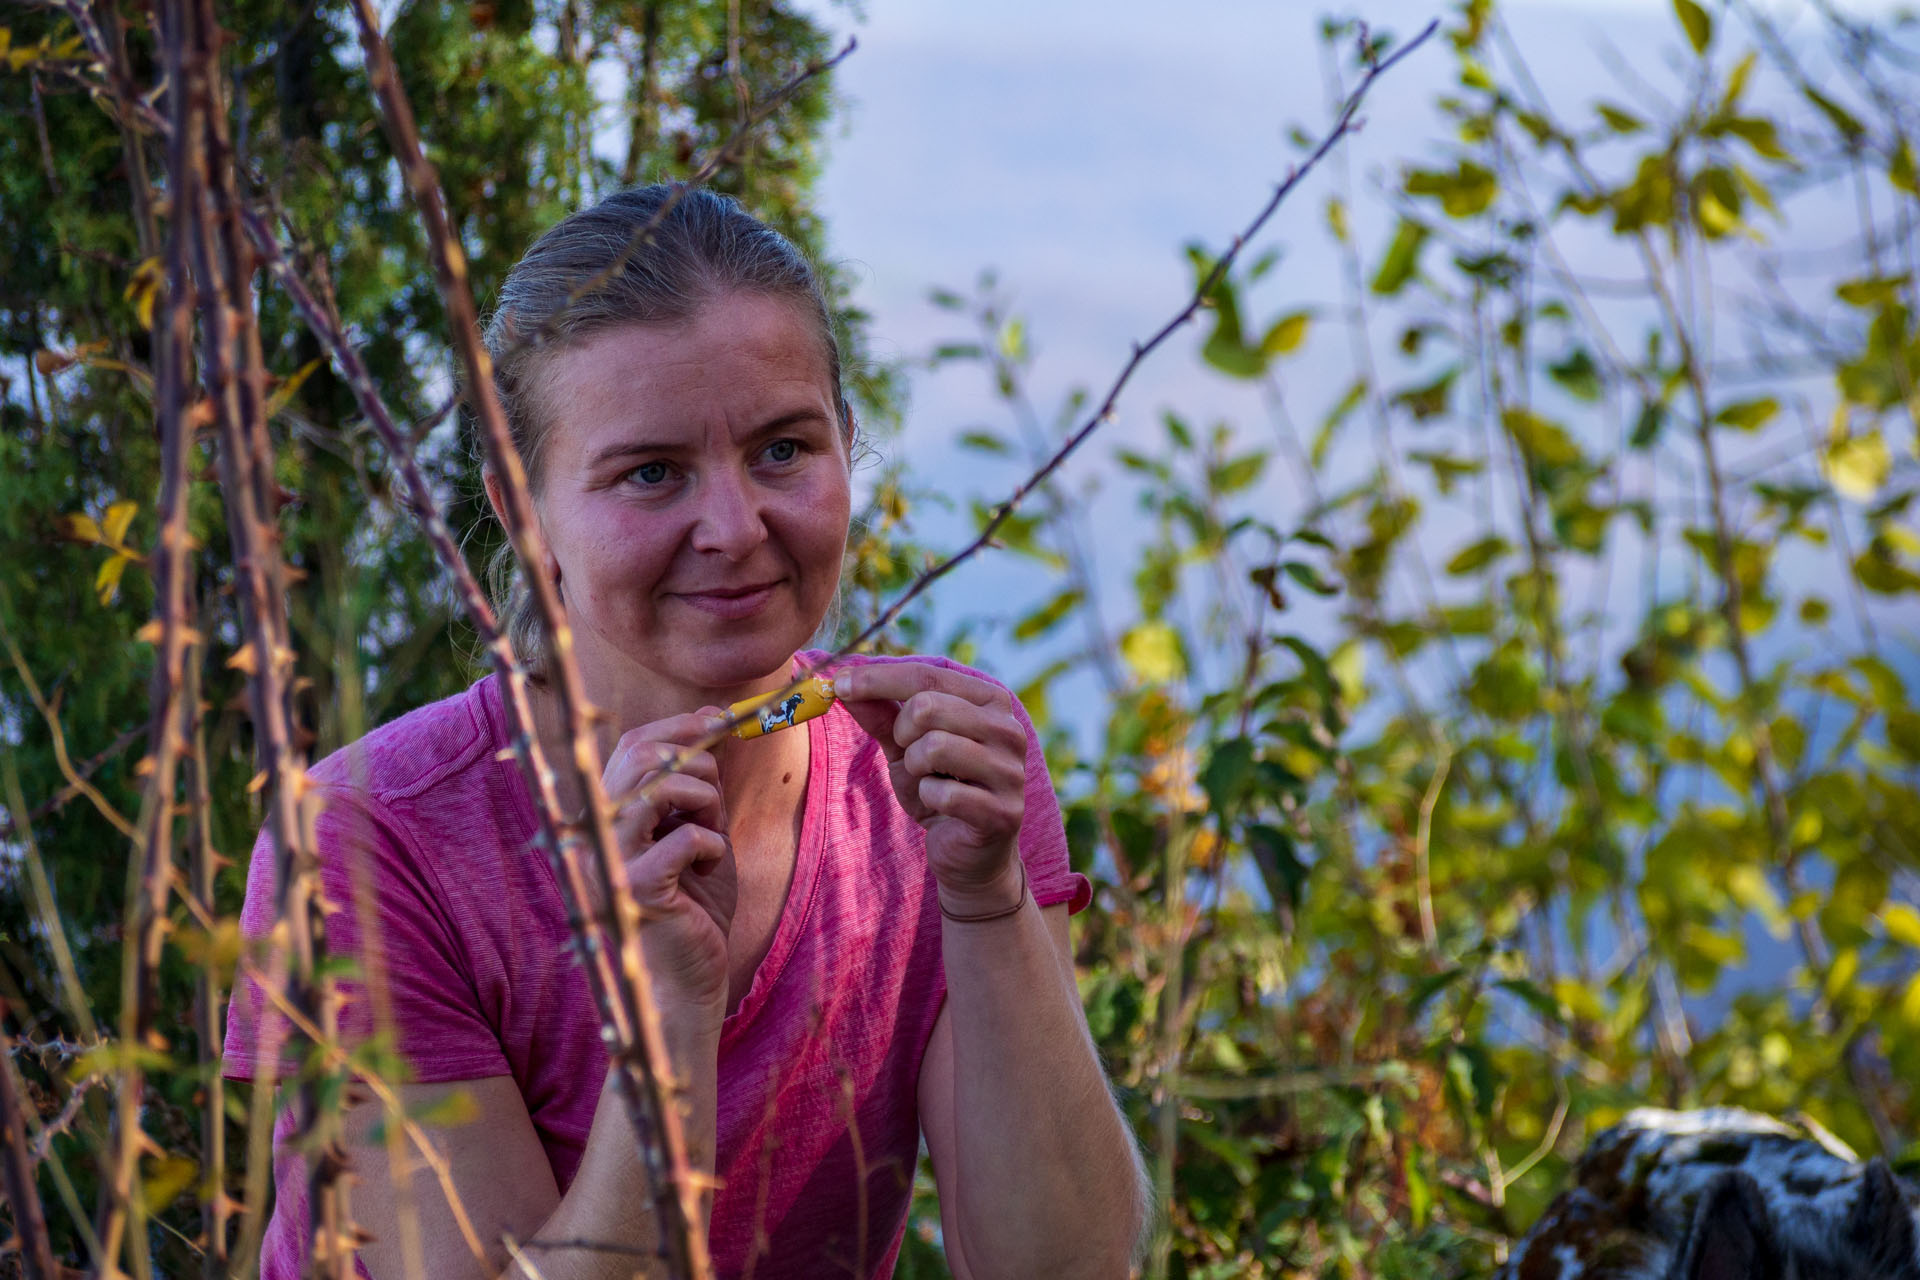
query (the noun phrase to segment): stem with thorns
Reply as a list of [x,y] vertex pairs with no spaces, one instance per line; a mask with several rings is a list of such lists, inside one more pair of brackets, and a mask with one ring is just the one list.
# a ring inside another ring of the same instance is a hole
[[[493,383],[490,360],[480,340],[477,309],[467,279],[465,257],[450,226],[435,171],[425,157],[413,116],[370,0],[354,0],[368,74],[381,104],[383,123],[423,222],[451,331],[490,466],[499,477],[506,497],[508,532],[528,578],[551,641],[552,677],[572,743],[574,771],[588,804],[582,821],[564,830],[560,856],[574,859],[583,834],[597,859],[603,901],[608,903],[615,981],[594,986],[620,1087],[634,1125],[658,1220],[663,1260],[670,1276],[702,1280],[711,1273],[699,1186],[688,1158],[682,1118],[669,1096],[674,1080],[662,1023],[639,945],[639,909],[627,888],[619,842],[613,828],[615,809],[606,794],[592,708],[573,651],[573,638],[554,584],[539,570],[546,554],[526,476]],[[516,726],[524,738],[534,736],[531,720]]]
[[[22,1105],[14,1084],[11,1039],[0,1026],[0,1169],[4,1174],[3,1184],[14,1221],[14,1228],[27,1280],[57,1280],[61,1273],[55,1264],[35,1179],[33,1157],[28,1147]],[[0,1018],[5,1016],[5,1004],[0,1002]]]

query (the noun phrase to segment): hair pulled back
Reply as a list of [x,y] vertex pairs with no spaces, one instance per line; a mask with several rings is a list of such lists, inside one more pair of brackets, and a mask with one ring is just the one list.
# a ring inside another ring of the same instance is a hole
[[[689,322],[704,305],[737,291],[788,300],[815,330],[826,360],[843,429],[851,437],[853,420],[844,395],[839,347],[819,275],[796,246],[728,196],[676,182],[627,188],[564,219],[541,235],[509,272],[483,337],[492,359],[495,386],[534,494],[542,489],[544,452],[552,429],[545,374],[552,358],[607,331],[633,325],[669,327]],[[497,614],[517,656],[532,675],[544,677],[548,651],[545,628],[528,585],[521,579],[510,542],[496,550],[489,568],[489,588]]]

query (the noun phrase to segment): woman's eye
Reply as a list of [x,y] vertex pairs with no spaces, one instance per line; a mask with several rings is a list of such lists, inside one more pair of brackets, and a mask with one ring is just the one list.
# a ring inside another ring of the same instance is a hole
[[767,448],[766,455],[772,462],[783,463],[791,461],[799,455],[799,443],[791,439],[783,439],[774,442]]
[[629,478],[646,485],[658,485],[666,480],[668,472],[667,464],[658,460],[642,464],[629,473]]

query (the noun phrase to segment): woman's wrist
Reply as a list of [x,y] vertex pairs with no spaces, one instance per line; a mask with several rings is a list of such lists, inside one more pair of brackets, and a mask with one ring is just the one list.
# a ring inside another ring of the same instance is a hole
[[964,923],[977,919],[996,919],[1012,916],[1030,898],[1023,863],[1016,852],[996,876],[980,884],[950,884],[936,878],[938,903],[944,919]]

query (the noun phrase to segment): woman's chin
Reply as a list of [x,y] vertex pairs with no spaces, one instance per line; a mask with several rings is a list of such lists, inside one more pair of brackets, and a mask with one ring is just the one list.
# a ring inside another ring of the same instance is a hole
[[739,628],[697,643],[678,646],[665,671],[687,686],[721,690],[741,689],[785,676],[794,653],[810,641],[814,629],[802,630],[797,623],[791,627]]

